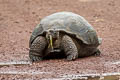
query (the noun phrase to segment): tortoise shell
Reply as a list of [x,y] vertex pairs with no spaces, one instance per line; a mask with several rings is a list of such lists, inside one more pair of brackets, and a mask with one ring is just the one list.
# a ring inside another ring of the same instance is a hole
[[90,45],[97,46],[101,44],[101,39],[99,38],[98,37],[95,30],[84,18],[77,14],[70,12],[58,12],[56,13],[55,13],[44,18],[43,18],[37,26],[32,33],[31,38],[30,36],[29,46],[30,46],[36,37],[44,34],[47,30],[54,29],[60,31],[62,31],[68,34],[74,35],[77,39],[81,40],[84,44]]

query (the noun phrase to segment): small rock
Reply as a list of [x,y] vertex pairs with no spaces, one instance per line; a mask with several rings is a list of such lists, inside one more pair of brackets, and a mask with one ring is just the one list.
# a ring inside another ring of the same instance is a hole
[[78,70],[77,73],[80,73]]
[[32,14],[35,14],[35,12],[32,12]]
[[2,47],[2,44],[0,44],[0,47]]
[[4,18],[0,18],[0,21],[4,20]]
[[24,20],[27,22],[28,22],[28,20]]
[[29,33],[32,33],[32,31],[29,31]]
[[26,48],[26,50],[29,50],[29,48]]
[[13,22],[16,23],[20,23],[17,21]]
[[22,31],[19,31],[19,33],[22,33]]

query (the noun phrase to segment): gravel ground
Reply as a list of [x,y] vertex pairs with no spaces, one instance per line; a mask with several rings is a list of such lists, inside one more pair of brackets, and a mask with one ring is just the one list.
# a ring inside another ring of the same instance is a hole
[[77,59],[78,60],[68,62],[64,59],[54,59],[46,60],[31,64],[17,65],[0,65],[0,80],[34,80],[43,79],[56,78],[60,78],[61,76],[70,75],[75,74],[73,75],[84,74],[95,74],[120,72],[120,19],[120,0],[21,0],[0,0],[0,63],[7,62],[24,62],[29,61],[28,53],[29,47],[29,40],[31,33],[36,25],[37,25],[42,18],[55,12],[64,11],[70,11],[78,14],[82,16],[86,19],[87,19],[89,23],[91,23],[96,30],[98,35],[103,39],[102,44],[99,48],[100,48],[101,52],[102,52],[100,57],[91,56],[89,57]]

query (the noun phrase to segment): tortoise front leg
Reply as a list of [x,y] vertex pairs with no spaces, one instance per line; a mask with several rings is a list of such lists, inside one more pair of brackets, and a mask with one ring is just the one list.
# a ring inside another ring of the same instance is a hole
[[75,44],[71,38],[72,37],[67,36],[69,35],[64,35],[62,39],[62,44],[61,42],[62,46],[62,47],[67,57],[67,60],[76,60],[74,59],[78,58],[78,52],[77,48]]
[[37,61],[38,61],[42,60],[44,55],[43,56],[43,51],[45,48],[47,44],[47,42],[45,38],[46,37],[38,36],[33,42],[30,47],[29,56],[32,61],[32,62]]

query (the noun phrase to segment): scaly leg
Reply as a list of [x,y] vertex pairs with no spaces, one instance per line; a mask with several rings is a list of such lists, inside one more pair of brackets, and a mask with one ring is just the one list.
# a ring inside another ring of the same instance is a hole
[[67,36],[69,35],[64,35],[62,39],[62,43],[61,44],[65,53],[67,57],[67,60],[76,60],[74,59],[78,58],[78,52],[77,48],[75,44],[71,38],[72,37]]
[[38,36],[33,42],[30,47],[29,56],[32,61],[32,62],[37,61],[39,61],[43,59],[43,51],[45,48],[47,44],[47,42],[45,38],[41,36]]

